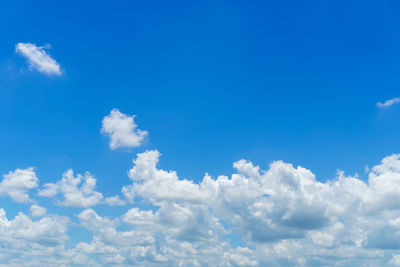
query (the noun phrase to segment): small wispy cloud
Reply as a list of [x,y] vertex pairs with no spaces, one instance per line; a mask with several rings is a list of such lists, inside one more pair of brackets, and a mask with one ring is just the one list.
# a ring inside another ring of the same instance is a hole
[[50,49],[52,47],[49,45],[41,46],[37,46],[31,43],[18,43],[15,47],[15,52],[26,58],[30,68],[38,71],[47,75],[61,75],[61,71],[60,66],[46,51],[46,49]]
[[396,104],[400,104],[400,98],[398,97],[394,98],[388,100],[383,103],[379,102],[375,105],[380,108],[384,108],[389,107]]

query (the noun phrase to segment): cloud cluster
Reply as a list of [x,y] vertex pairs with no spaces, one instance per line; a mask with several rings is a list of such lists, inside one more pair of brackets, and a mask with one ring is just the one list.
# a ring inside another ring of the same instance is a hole
[[[134,201],[146,200],[152,204],[152,209],[142,209],[138,206],[131,207],[117,219],[102,217],[92,209],[82,211],[78,216],[81,225],[93,233],[92,242],[80,242],[75,249],[88,256],[100,255],[102,264],[120,264],[144,266],[283,266],[351,266],[370,265],[381,266],[398,264],[400,243],[400,154],[387,157],[369,173],[368,182],[355,177],[347,177],[340,171],[335,179],[324,183],[317,181],[313,173],[309,170],[279,161],[271,163],[268,170],[263,170],[249,161],[241,160],[233,164],[236,171],[231,177],[221,176],[214,179],[206,175],[200,183],[179,179],[175,171],[167,171],[156,168],[160,154],[157,150],[139,153],[129,174],[132,184],[128,187]],[[117,230],[122,223],[129,226],[125,231]]]
[[[28,265],[27,259],[32,259],[32,263],[44,263],[38,255],[50,254],[54,262],[46,262],[47,265],[68,264],[159,266],[360,266],[399,266],[400,232],[400,154],[395,154],[384,158],[381,163],[373,167],[365,181],[357,177],[346,176],[340,171],[335,179],[320,183],[310,170],[280,161],[272,162],[266,171],[249,161],[239,160],[233,164],[236,171],[230,177],[221,175],[215,178],[206,175],[199,183],[179,178],[176,172],[163,170],[157,167],[161,153],[155,150],[138,153],[128,174],[132,182],[121,189],[130,203],[122,214],[114,218],[103,217],[93,209],[85,209],[72,218],[46,214],[46,208],[34,203],[31,207],[32,217],[42,217],[38,222],[21,213],[12,220],[7,220],[4,210],[0,209],[0,240],[5,244],[0,250],[0,263],[10,259],[11,253],[23,253],[23,257],[13,263]],[[123,205],[127,202],[118,196],[103,199],[103,195],[95,190],[96,179],[89,173],[75,175],[69,169],[57,183],[44,185],[37,194],[57,199],[56,204],[83,208],[103,203],[111,205]],[[24,202],[33,201],[27,192],[39,183],[31,167],[25,170],[19,169],[4,176],[1,186],[15,201]],[[67,227],[77,227],[69,222],[76,219],[79,226],[90,232],[93,237],[88,241],[79,240],[74,247],[66,248]],[[57,198],[58,193],[62,195],[62,200]]]
[[135,116],[129,116],[120,112],[119,110],[113,109],[108,116],[104,117],[102,123],[102,127],[101,132],[109,136],[110,138],[110,147],[112,150],[123,147],[131,148],[140,146],[145,138],[148,134],[148,132],[137,129],[137,126],[134,121]]
[[[370,170],[366,179],[361,179],[357,176],[347,176],[340,170],[335,178],[324,182],[318,181],[311,170],[280,161],[274,161],[265,170],[251,162],[243,159],[233,163],[235,171],[232,175],[212,177],[207,174],[198,182],[179,178],[177,171],[160,169],[158,165],[161,155],[156,149],[138,153],[127,175],[129,183],[120,186],[123,197],[116,195],[104,198],[102,193],[96,191],[96,178],[88,172],[75,175],[72,170],[67,170],[59,181],[41,186],[33,168],[19,169],[4,175],[0,185],[0,196],[9,197],[19,203],[30,203],[30,217],[21,212],[12,219],[7,219],[4,208],[0,210],[0,264],[20,266],[57,265],[90,266],[400,266],[400,154],[394,154],[386,157]],[[103,132],[110,134],[112,148],[140,144],[147,133],[138,130],[131,117],[114,110],[103,121]],[[99,204],[118,206],[111,217],[104,216],[102,209],[96,209]],[[86,238],[68,235],[78,228],[86,233]],[[82,208],[73,215],[63,211],[63,207]],[[52,202],[42,205],[43,197],[52,198]],[[58,215],[52,214],[52,203],[56,205]]]
[[53,197],[60,193],[63,195],[63,200],[59,202],[61,205],[73,207],[87,207],[95,205],[99,203],[103,198],[102,194],[94,190],[97,181],[88,171],[84,175],[78,174],[75,178],[72,170],[67,170],[63,175],[61,180],[56,183],[49,183],[45,184],[43,189],[39,191],[39,196],[48,197]]
[[[5,263],[9,266],[15,265],[18,266],[28,266],[32,260],[32,256],[36,257],[35,262],[41,258],[42,258],[41,262],[44,263],[47,261],[46,256],[51,255],[55,258],[55,252],[64,248],[63,245],[68,238],[66,231],[69,220],[67,217],[55,216],[50,216],[44,217],[38,221],[34,221],[26,215],[20,212],[12,221],[7,219],[5,210],[1,208],[0,211],[0,241],[1,245],[0,252],[0,263]],[[24,262],[27,264],[20,264]]]
[[15,52],[26,58],[31,69],[35,69],[40,72],[49,75],[61,75],[61,71],[60,66],[46,51],[46,49],[52,48],[48,45],[44,46],[37,46],[31,43],[18,43],[15,47]]

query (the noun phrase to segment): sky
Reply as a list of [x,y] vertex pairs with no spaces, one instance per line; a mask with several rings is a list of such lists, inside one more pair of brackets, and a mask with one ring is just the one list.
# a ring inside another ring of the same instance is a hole
[[0,245],[0,266],[88,266],[400,266],[400,149],[400,49],[400,3],[395,1],[133,1],[14,1],[0,2]]

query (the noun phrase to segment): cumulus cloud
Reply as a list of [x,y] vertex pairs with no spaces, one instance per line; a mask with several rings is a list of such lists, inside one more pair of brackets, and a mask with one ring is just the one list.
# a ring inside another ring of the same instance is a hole
[[398,104],[400,103],[400,98],[396,98],[398,97],[394,98],[393,98],[386,101],[382,103],[380,102],[377,103],[377,106],[380,108],[384,108],[389,107],[393,105]]
[[40,72],[49,75],[61,75],[60,65],[45,51],[51,47],[50,45],[42,46],[37,46],[31,43],[18,43],[15,47],[15,52],[26,58],[30,68],[35,69]]
[[105,204],[106,204],[110,206],[122,206],[126,204],[124,200],[123,200],[118,196],[114,196],[112,197],[108,197],[104,200]]
[[[206,244],[217,250],[229,233],[234,233],[246,244],[255,249],[241,248],[247,254],[234,254],[232,246],[223,247],[226,257],[217,259],[221,266],[280,265],[284,264],[289,266],[328,265],[332,264],[331,257],[336,257],[335,261],[343,265],[351,265],[355,262],[372,262],[378,265],[385,265],[396,260],[392,259],[389,251],[400,248],[398,235],[400,227],[400,155],[394,155],[384,158],[380,164],[371,169],[367,182],[356,177],[346,176],[340,171],[336,178],[324,183],[317,181],[315,175],[309,170],[280,161],[272,162],[266,171],[248,161],[242,160],[233,163],[237,172],[230,177],[220,176],[215,179],[206,175],[200,183],[179,179],[175,171],[167,171],[156,168],[161,154],[157,151],[147,151],[139,154],[128,174],[133,183],[123,188],[132,196],[149,200],[156,207],[156,211],[132,208],[121,217],[122,222],[129,224],[137,231],[145,232],[162,239],[154,242],[167,242],[170,250],[179,250],[171,240],[192,244]],[[205,264],[203,251],[196,247],[195,252],[200,253],[198,258],[189,264]],[[162,254],[165,261],[174,262],[170,255]]]
[[13,172],[10,171],[9,173],[3,176],[3,180],[0,184],[0,195],[8,195],[16,202],[22,203],[26,202],[30,202],[31,200],[29,196],[28,191],[38,186],[38,179],[32,167],[25,169],[17,169]]
[[36,217],[45,215],[47,210],[45,210],[47,209],[36,204],[32,204],[34,205],[31,205],[30,209],[31,213],[32,216]]
[[[161,154],[155,150],[138,153],[128,174],[130,182],[122,191],[132,204],[115,217],[106,217],[90,207],[76,215],[80,227],[92,234],[89,240],[76,240],[76,247],[65,248],[67,220],[40,212],[41,220],[33,221],[21,213],[12,220],[0,216],[0,243],[4,237],[10,243],[24,232],[23,241],[41,249],[35,254],[27,251],[24,259],[31,259],[36,264],[51,264],[37,255],[43,255],[45,248],[55,264],[74,265],[78,264],[132,266],[334,266],[395,266],[399,264],[400,234],[400,154],[394,154],[386,157],[368,172],[366,179],[346,175],[340,170],[335,178],[324,182],[318,181],[310,170],[281,161],[274,161],[264,169],[247,160],[239,160],[233,164],[235,171],[231,176],[221,175],[215,178],[206,174],[199,182],[181,179],[175,171],[158,168]],[[95,179],[89,174],[74,176],[71,170],[64,173],[62,180],[54,184],[46,184],[39,194],[45,196],[64,195],[61,205],[86,207],[103,202],[110,205],[123,205],[125,201],[116,196],[103,199],[101,194],[94,191]],[[0,248],[0,261],[10,258],[8,252],[16,247]],[[46,224],[61,228],[53,236]],[[29,265],[14,255],[16,265]],[[31,205],[31,214],[41,210],[39,206]],[[12,232],[2,237],[2,228]]]
[[[208,197],[199,189],[199,185],[187,180],[180,180],[175,171],[158,170],[156,167],[161,154],[156,150],[151,151],[147,151],[143,153],[139,153],[137,159],[133,161],[135,166],[129,171],[129,176],[134,182],[133,186],[130,188],[134,193],[151,200],[157,203],[161,201],[190,201],[197,202],[203,200]],[[123,191],[126,195],[128,191],[126,186]]]
[[[93,232],[93,237],[90,243],[82,242],[78,244],[77,249],[83,251],[89,255],[99,255],[103,264],[146,266],[197,266],[204,265],[212,266],[216,265],[223,266],[233,266],[233,264],[228,264],[235,260],[246,264],[249,260],[244,254],[241,259],[240,255],[245,253],[231,249],[226,242],[219,244],[212,240],[196,240],[188,241],[173,237],[182,226],[189,227],[191,221],[186,221],[187,215],[182,218],[176,217],[173,215],[183,215],[189,211],[178,212],[178,214],[164,214],[159,216],[151,211],[145,211],[138,209],[131,209],[121,218],[133,227],[123,232],[116,229],[122,223],[118,220],[112,220],[108,218],[99,216],[94,210],[88,209],[78,215],[82,226]],[[219,256],[223,255],[222,264]],[[179,224],[174,227],[174,223]],[[235,265],[238,266],[247,266],[245,265]],[[190,218],[190,211],[188,215]]]
[[389,263],[393,266],[400,266],[400,255],[394,255],[392,259],[391,259]]
[[55,216],[47,216],[37,221],[33,221],[27,216],[21,212],[11,220],[7,220],[5,209],[0,209],[0,243],[2,244],[0,250],[0,263],[6,263],[9,265],[17,265],[21,266],[21,262],[32,260],[32,256],[41,257],[54,253],[56,250],[63,249],[63,246],[68,237],[66,233],[69,219],[65,217]]
[[118,148],[125,147],[131,148],[140,146],[145,138],[148,134],[148,132],[137,129],[137,126],[134,121],[135,116],[129,116],[120,112],[118,109],[113,109],[108,116],[103,117],[102,126],[101,132],[109,136],[110,138],[110,148],[113,150]]
[[53,197],[60,193],[63,195],[63,200],[59,203],[64,206],[81,207],[87,207],[91,206],[96,205],[103,199],[103,195],[95,190],[96,182],[97,182],[93,175],[87,172],[83,175],[79,174],[75,177],[74,176],[73,170],[70,169],[64,173],[61,180],[56,183],[46,183],[43,187],[39,192],[39,196],[48,197]]

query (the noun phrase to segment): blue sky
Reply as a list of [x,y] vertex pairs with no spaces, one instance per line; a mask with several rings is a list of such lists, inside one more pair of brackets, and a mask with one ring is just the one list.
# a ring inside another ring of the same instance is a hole
[[[172,209],[172,204],[149,196],[150,192],[137,188],[133,191],[141,201],[131,203],[120,190],[132,182],[127,175],[139,153],[158,150],[161,154],[158,170],[176,170],[180,181],[188,180],[199,186],[206,172],[215,180],[220,174],[229,176],[236,171],[231,164],[244,158],[269,173],[269,164],[279,160],[309,169],[324,186],[338,178],[338,169],[373,188],[371,176],[397,177],[395,159],[380,164],[382,159],[400,151],[400,105],[396,102],[384,108],[376,105],[399,96],[400,80],[400,4],[395,1],[234,1],[60,1],[15,1],[0,3],[0,126],[0,175],[32,167],[39,180],[33,189],[29,202],[17,201],[3,192],[0,201],[10,221],[21,211],[29,216],[32,203],[45,207],[48,215],[65,216],[77,224],[85,225],[84,215],[95,211],[98,215],[121,219],[126,212],[137,207],[147,210]],[[55,184],[69,168],[77,174],[92,173],[97,181],[95,192],[101,192],[104,199],[118,195],[125,202],[123,206],[72,205],[41,198],[45,183]],[[110,150],[110,135],[121,128],[101,132],[105,119],[114,108],[128,120],[134,115],[135,128],[123,133],[122,146]],[[264,265],[257,257],[260,250],[246,232],[248,222],[230,222],[221,211],[212,214],[224,225],[231,225],[236,236],[232,242],[259,251],[246,256],[253,263]],[[48,55],[61,68],[47,72],[36,65],[30,67],[29,58],[16,48],[18,43],[31,44]],[[90,242],[92,236],[79,227],[67,224],[71,243]],[[291,229],[284,228],[280,242],[285,242],[295,236],[313,236],[318,234],[301,231],[294,235]],[[125,141],[136,134],[138,129],[149,132],[137,145]],[[389,262],[395,250],[385,250],[384,265]],[[371,171],[378,164],[389,165],[385,170],[396,173],[388,174],[378,168]],[[85,232],[86,240],[78,240],[80,231]],[[232,259],[222,264],[241,265]],[[393,213],[386,220],[395,220],[399,214]],[[181,205],[193,211],[198,209],[188,204]],[[305,265],[311,265],[314,259],[307,258]],[[293,264],[288,260],[273,264]],[[0,257],[0,263],[7,263],[7,258]],[[247,172],[247,179],[257,179]],[[89,258],[101,261],[89,253]],[[139,264],[136,257],[130,263]],[[383,209],[392,205],[385,202]],[[397,262],[394,255],[390,264]]]

